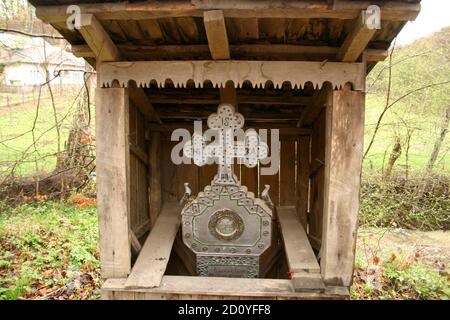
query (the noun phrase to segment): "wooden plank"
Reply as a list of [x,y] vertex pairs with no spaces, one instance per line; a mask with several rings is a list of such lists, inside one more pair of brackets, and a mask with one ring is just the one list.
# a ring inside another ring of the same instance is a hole
[[143,236],[149,231],[150,231],[151,225],[151,223],[149,219],[145,220],[140,224],[136,226],[135,225],[132,229],[137,238],[139,239]]
[[150,164],[149,163],[149,158],[146,152],[139,147],[135,144],[133,143],[129,143],[130,151],[142,162],[146,165]]
[[240,111],[239,110],[237,99],[237,95],[235,86],[234,85],[231,81],[227,81],[229,82],[226,82],[225,86],[220,88],[220,103],[223,104],[225,103],[230,104],[234,107],[236,112]]
[[206,185],[211,185],[211,183],[217,173],[217,165],[205,165],[199,168],[199,190],[202,192]]
[[102,285],[102,297],[111,298],[110,291],[114,295],[131,292],[138,296],[144,295],[141,299],[170,299],[175,295],[181,298],[190,300],[197,299],[201,297],[209,299],[212,296],[223,296],[227,299],[235,299],[241,297],[276,298],[309,300],[324,299],[345,299],[349,296],[348,291],[343,288],[333,287],[323,293],[313,292],[295,292],[294,288],[290,280],[282,279],[249,279],[227,278],[200,277],[180,276],[164,276],[160,288],[127,289],[125,286],[126,279],[109,279]]
[[309,126],[312,124],[323,109],[330,103],[330,99],[333,88],[328,84],[324,84],[320,90],[314,92],[314,94],[310,104],[304,109],[298,122],[296,127]]
[[[89,14],[95,14],[100,20],[136,20],[175,17],[202,17],[204,10],[222,10],[225,17],[238,18],[295,18],[312,19],[317,18],[344,19],[344,20],[357,18],[361,10],[365,10],[369,5],[374,4],[370,1],[349,1],[341,0],[331,7],[324,1],[266,0],[255,1],[249,0],[230,0],[226,1],[220,0],[200,1],[180,0],[182,1],[146,2],[122,2],[112,3],[78,4],[82,12]],[[394,1],[379,3],[383,20],[407,21],[415,19],[420,11],[420,4]],[[68,19],[67,5],[55,6],[36,6],[36,14],[38,18],[48,23],[59,22],[64,22]]]
[[[281,136],[291,136],[289,135],[298,136],[307,136],[311,135],[312,131],[310,128],[299,128],[291,126],[286,126],[283,124],[269,124],[265,123],[261,124],[256,123],[252,123],[244,127],[244,130],[250,129],[252,128],[256,130],[259,129],[278,129]],[[148,127],[150,131],[167,132],[171,132],[177,129],[185,129],[191,132],[194,130],[193,125],[187,125],[184,123],[171,123],[165,122],[161,125],[153,124],[149,124]],[[202,130],[206,131],[207,127],[208,126],[204,125]]]
[[187,43],[195,43],[199,42],[200,36],[198,28],[194,18],[190,17],[180,17],[175,19],[175,22],[178,27],[178,30],[183,41]]
[[204,23],[212,58],[215,60],[230,60],[230,54],[228,38],[223,13],[221,10],[215,10],[211,11],[204,11]]
[[120,27],[123,31],[128,41],[139,41],[143,39],[144,35],[138,23],[138,21],[132,20],[125,21],[121,19],[118,23]]
[[299,137],[297,141],[297,179],[296,183],[297,203],[297,209],[298,215],[303,226],[304,230],[307,230],[307,218],[309,206],[309,174],[310,152],[310,137],[307,136],[303,137]]
[[351,32],[348,34],[337,55],[337,60],[345,62],[353,62],[357,60],[361,55],[366,48],[372,38],[378,29],[374,29],[376,28],[369,29],[364,18],[363,11],[358,18],[354,22]]
[[129,227],[130,194],[129,173],[129,144],[128,140],[129,134],[128,89],[114,88],[103,89],[99,88],[97,92],[96,101],[96,118],[97,192],[97,203],[99,218],[100,240],[100,258],[103,278],[115,278],[127,276],[130,272],[131,264]]
[[130,229],[130,240],[133,253],[133,254],[137,256],[141,250],[142,248],[142,247],[135,233]]
[[333,95],[332,105],[327,108],[326,129],[324,204],[323,231],[321,255],[321,273],[327,285],[350,286],[352,282],[355,253],[357,225],[359,207],[360,183],[362,164],[364,129],[364,94],[351,91],[335,91]]
[[128,288],[150,288],[159,287],[168,263],[173,244],[180,225],[181,217],[180,213],[182,209],[175,203],[166,203],[163,207],[160,215],[155,225],[149,235],[133,268],[130,275],[127,280],[125,286]]
[[213,296],[221,296],[227,299],[239,299],[240,297],[290,299],[312,300],[323,299],[347,299],[349,295],[347,288],[332,287],[328,290],[322,293],[314,292],[296,292],[290,280],[266,279],[248,279],[226,278],[197,277],[183,276],[164,276],[160,288],[127,289],[125,286],[126,279],[109,279],[102,285],[102,298],[109,299],[113,299],[117,296],[123,293],[133,293],[136,299],[173,299],[174,296],[180,299],[194,300],[202,298],[209,299]]
[[163,36],[160,28],[158,23],[156,19],[149,19],[147,20],[142,20],[138,21],[140,27],[142,31],[145,38],[157,42],[159,42],[163,40]]
[[[196,105],[201,104],[210,104],[217,105],[225,100],[220,98],[217,93],[210,90],[204,89],[201,92],[197,91],[185,91],[187,92],[166,89],[163,93],[151,93],[150,98],[151,102],[157,104],[192,104]],[[304,96],[290,96],[284,95],[276,96],[252,95],[249,90],[237,89],[238,96],[237,98],[238,104],[250,104],[273,105],[273,104],[286,106],[295,105],[307,105],[311,103],[311,98]],[[229,99],[232,101],[235,99]]]
[[195,276],[197,275],[196,264],[196,257],[192,250],[185,245],[182,240],[181,236],[177,236],[177,237],[174,244],[173,249],[177,256],[180,258],[181,262],[184,266],[188,272],[190,276]]
[[296,180],[295,170],[296,162],[296,141],[282,141],[281,145],[280,162],[280,206],[287,206],[296,205]]
[[81,27],[79,31],[81,33],[87,44],[90,47],[98,61],[115,61],[120,60],[120,54],[117,48],[109,36],[106,32],[103,27],[93,14],[82,14],[81,19]]
[[199,190],[199,167],[195,165],[190,165],[182,164],[176,166],[177,186],[178,191],[177,194],[177,198],[180,199],[184,196],[185,190],[184,183],[189,183],[189,187],[190,187],[192,191],[192,195],[196,195],[203,190]]
[[[264,191],[265,185],[269,185],[270,189],[269,194],[274,205],[277,206],[280,202],[280,180],[279,171],[274,175],[264,175],[260,174],[259,180],[260,180],[260,189]],[[272,137],[270,136],[270,132],[269,130],[267,143],[270,151],[272,158],[276,157],[280,157],[280,149],[275,149],[276,155],[272,156],[271,151],[272,153],[272,140],[271,142]],[[272,164],[266,165],[261,164],[261,168],[266,167],[270,167]],[[273,219],[276,220],[276,211],[273,215]]]
[[298,273],[293,273],[291,279],[296,292],[310,291],[325,292],[325,286],[322,278],[320,273],[313,273],[302,272]]
[[[168,293],[169,292],[180,294],[184,294],[203,295],[207,296],[214,295],[247,296],[263,297],[268,295],[287,294],[293,294],[294,290],[290,280],[263,279],[228,278],[210,277],[169,276],[164,276],[160,286],[150,291],[151,287],[141,288],[148,292]],[[130,291],[128,285],[129,278],[125,284],[114,279],[104,284],[103,290],[112,289],[117,289],[120,287],[126,291]]]
[[[315,171],[310,173],[311,182],[310,201],[310,211],[308,217],[308,231],[309,235],[322,240],[322,234],[324,198],[324,174],[325,152],[325,109],[322,109],[322,111],[313,124],[313,133],[311,136],[311,164],[317,163],[322,165]],[[310,170],[314,168],[312,164]]]
[[241,40],[257,40],[259,37],[259,32],[258,19],[256,18],[248,18],[250,19],[242,18],[235,18],[234,21],[238,29],[238,38]]
[[150,188],[149,196],[150,198],[150,207],[149,205],[150,215],[151,227],[154,227],[158,218],[161,209],[162,201],[161,173],[161,134],[158,132],[152,132],[151,138],[150,151],[150,182],[149,180]]
[[197,86],[203,86],[205,81],[209,81],[215,86],[221,87],[229,81],[232,81],[235,87],[240,87],[246,81],[250,81],[253,86],[264,87],[267,81],[271,80],[275,87],[280,88],[286,81],[291,83],[292,87],[303,87],[308,81],[315,87],[320,87],[325,83],[331,83],[333,88],[344,87],[348,82],[353,85],[354,90],[360,91],[364,90],[365,82],[365,63],[357,63],[330,62],[290,61],[206,61],[200,60],[196,61],[145,61],[123,62],[107,62],[101,64],[101,74],[100,85],[107,85],[111,86],[114,81],[118,81],[122,86],[127,86],[132,80],[140,86],[149,85],[153,79],[162,87],[167,79],[172,79],[174,86],[185,86],[189,81],[193,81]]
[[295,206],[277,206],[277,212],[280,224],[289,270],[292,273],[300,273],[304,272],[313,273],[320,273],[320,267],[312,249],[305,231],[297,215]]
[[[287,61],[295,60],[302,61],[321,61],[325,60],[334,61],[340,48],[329,46],[311,46],[291,44],[230,44],[230,51],[232,58],[241,60],[248,58],[280,60]],[[208,45],[200,44],[189,44],[181,45],[177,44],[169,45],[127,44],[117,44],[118,49],[123,56],[131,60],[154,60],[171,59],[175,60],[179,58],[188,59],[209,59],[210,55],[210,50]],[[387,50],[367,49],[364,53],[368,62],[384,61],[388,54]],[[95,58],[94,52],[86,45],[73,45],[71,48],[73,54],[78,57]]]
[[178,142],[170,141],[170,134],[164,133],[164,138],[162,135],[161,144],[161,164],[160,168],[161,172],[161,186],[162,190],[163,202],[170,201],[179,201],[180,199],[178,195],[178,183],[177,170],[175,165],[171,159],[171,152],[173,148]]
[[135,86],[130,85],[129,88],[130,97],[134,104],[137,106],[144,116],[146,116],[150,121],[159,123],[161,124],[162,122],[158,114],[147,96],[142,88],[138,88]]
[[249,191],[254,193],[257,198],[259,196],[258,183],[258,169],[257,167],[253,168],[249,168],[244,165],[241,165],[241,184],[247,187]]

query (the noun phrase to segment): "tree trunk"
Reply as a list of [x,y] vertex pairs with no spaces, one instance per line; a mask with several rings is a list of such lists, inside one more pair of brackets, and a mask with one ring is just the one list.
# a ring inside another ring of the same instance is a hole
[[395,163],[401,155],[402,151],[400,140],[398,137],[397,137],[391,154],[387,165],[384,178],[385,178],[386,181],[391,175],[393,167]]
[[432,153],[428,162],[426,172],[427,172],[427,176],[431,173],[433,169],[441,148],[443,142],[445,138],[448,131],[448,128],[450,120],[450,107],[448,107],[442,119],[442,123],[439,135],[436,139]]

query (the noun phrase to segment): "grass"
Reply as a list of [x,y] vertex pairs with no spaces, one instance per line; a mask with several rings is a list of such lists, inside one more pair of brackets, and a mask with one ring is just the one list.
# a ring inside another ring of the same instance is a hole
[[[54,170],[56,163],[56,154],[58,149],[57,142],[57,134],[54,128],[54,117],[52,104],[48,94],[43,94],[39,110],[37,107],[38,101],[30,102],[19,106],[9,107],[1,107],[0,112],[0,152],[0,176],[9,173],[14,163],[20,160],[20,164],[15,168],[15,176],[33,176],[37,173],[48,173]],[[64,145],[69,133],[73,119],[74,105],[76,105],[75,99],[77,92],[73,91],[67,91],[61,96],[56,96],[56,107],[58,119],[61,123],[61,148],[64,149]],[[33,135],[31,131],[36,120],[35,132],[36,142],[36,152],[33,145]]]
[[0,300],[24,298],[33,299],[95,299],[99,298],[98,288],[100,284],[98,254],[97,245],[98,239],[97,216],[95,207],[75,208],[71,203],[41,202],[33,204],[25,204],[15,208],[5,208],[0,216]]
[[[399,172],[405,173],[407,163],[409,168],[409,173],[416,176],[420,175],[427,164],[432,151],[441,121],[441,115],[430,112],[425,108],[417,112],[407,112],[409,105],[400,105],[394,108],[393,112],[388,112],[384,117],[381,128],[377,134],[376,138],[372,147],[364,162],[364,171],[368,173],[379,172],[383,169],[389,159],[396,136],[400,136],[402,147],[402,154],[395,164]],[[379,116],[384,108],[384,97],[376,94],[368,94],[366,101],[366,113],[365,142],[366,148],[371,138],[374,128]],[[450,153],[444,151],[450,149],[450,139],[447,138],[441,148],[441,152],[433,172],[441,174],[450,174]],[[408,155],[408,163],[406,159],[406,144],[405,129],[399,117],[407,117],[408,125],[414,128],[410,142],[410,149]],[[408,113],[406,116],[401,113]]]

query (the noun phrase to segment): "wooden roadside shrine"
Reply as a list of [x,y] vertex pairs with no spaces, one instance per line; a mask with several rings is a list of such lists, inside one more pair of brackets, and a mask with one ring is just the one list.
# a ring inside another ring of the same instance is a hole
[[[55,27],[72,44],[72,52],[96,66],[98,79],[96,103],[97,178],[101,269],[105,282],[102,288],[103,299],[342,299],[348,297],[352,280],[358,219],[364,128],[365,94],[365,77],[378,61],[385,59],[390,45],[407,21],[415,19],[420,9],[419,0],[376,1],[318,0],[311,1],[249,0],[92,1],[30,0],[39,18]],[[262,256],[260,278],[246,279],[196,276],[193,254],[183,244],[180,233],[181,209],[178,203],[184,192],[184,183],[188,181],[195,195],[213,180],[216,166],[175,165],[171,160],[172,148],[178,143],[171,140],[171,133],[178,128],[193,129],[193,120],[208,118],[222,101],[231,104],[246,118],[246,128],[280,130],[279,173],[271,176],[261,175],[263,164],[251,169],[241,165],[234,166],[235,173],[249,190],[259,197],[265,185],[271,185],[271,196],[275,206],[273,218],[273,244]],[[371,28],[366,22],[368,6],[375,4],[380,7],[381,29]],[[79,5],[80,28],[68,28],[69,5]]]

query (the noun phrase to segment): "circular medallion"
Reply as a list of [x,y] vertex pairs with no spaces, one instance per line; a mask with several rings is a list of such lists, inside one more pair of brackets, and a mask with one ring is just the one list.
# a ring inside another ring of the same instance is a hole
[[211,217],[209,224],[209,230],[213,236],[220,240],[224,240],[231,241],[239,238],[242,234],[244,230],[244,223],[241,217],[233,211],[226,209],[215,212]]

